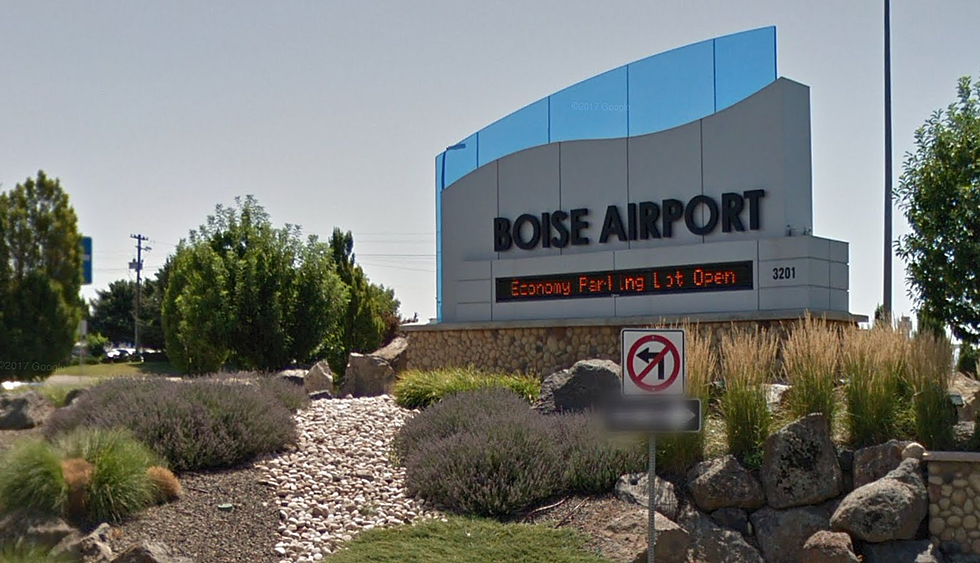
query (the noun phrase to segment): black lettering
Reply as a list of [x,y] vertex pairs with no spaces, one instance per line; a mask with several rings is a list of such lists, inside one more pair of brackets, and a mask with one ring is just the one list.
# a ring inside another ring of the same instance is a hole
[[541,244],[543,248],[551,248],[551,230],[550,213],[544,212],[541,216],[541,226],[542,230],[541,239]]
[[660,208],[658,204],[651,202],[641,202],[639,205],[639,238],[643,240],[651,238],[659,239],[661,236],[659,229],[656,223],[660,216]]
[[[537,217],[529,214],[522,214],[515,220],[513,228],[513,237],[514,241],[518,247],[523,250],[531,250],[537,245],[540,239],[541,231],[541,227]],[[521,236],[521,232],[525,224],[530,224],[532,229],[532,234],[531,238],[525,241]]]
[[[694,196],[688,203],[685,212],[685,223],[689,231],[696,235],[702,236],[711,233],[717,225],[719,217],[719,212],[717,204],[711,197],[703,195]],[[709,218],[703,225],[699,226],[695,220],[694,215],[700,205],[707,207],[709,214]]]
[[627,236],[617,206],[611,204],[607,209],[599,242],[605,244],[612,233],[618,236],[620,241],[628,241]]
[[551,238],[551,244],[556,247],[563,248],[567,246],[569,242],[569,231],[563,222],[568,219],[568,215],[565,211],[557,210],[551,214],[551,223],[558,235],[559,236]]
[[628,211],[628,236],[629,240],[637,240],[637,204],[631,203],[627,205]]
[[510,220],[502,217],[498,217],[493,220],[494,230],[494,252],[501,252],[509,250],[512,244],[512,238],[510,232]]
[[662,202],[663,215],[662,230],[663,238],[672,238],[673,223],[682,218],[684,214],[684,207],[681,201],[674,199],[667,199]]
[[570,213],[571,223],[571,243],[573,246],[580,245],[588,245],[590,242],[589,238],[581,235],[581,231],[589,227],[589,222],[583,219],[588,215],[588,209],[584,208],[572,209]]
[[722,208],[721,212],[722,218],[722,232],[744,231],[745,229],[740,217],[744,204],[742,196],[736,193],[723,193],[721,197],[722,199]]
[[759,200],[765,196],[765,190],[761,189],[744,191],[743,196],[749,203],[749,230],[760,230],[761,219],[760,214],[760,205]]

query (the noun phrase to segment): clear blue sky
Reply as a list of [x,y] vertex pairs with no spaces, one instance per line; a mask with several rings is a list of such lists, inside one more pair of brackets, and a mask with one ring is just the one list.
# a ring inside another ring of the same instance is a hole
[[[851,311],[870,315],[881,300],[883,179],[882,0],[826,0],[581,2],[422,2],[88,1],[0,0],[0,189],[10,188],[41,169],[61,179],[78,213],[82,232],[95,238],[95,285],[84,290],[87,297],[117,278],[133,277],[126,269],[135,252],[129,234],[139,232],[152,238],[146,266],[154,272],[186,232],[202,223],[217,202],[231,204],[235,195],[255,194],[277,224],[294,223],[326,239],[335,225],[354,232],[356,253],[371,279],[395,288],[406,316],[435,314],[434,157],[441,149],[500,117],[574,82],[654,53],[723,34],[776,24],[779,74],[811,86],[815,234],[851,243]],[[954,101],[956,78],[980,73],[980,51],[976,42],[980,3],[974,0],[893,1],[893,79],[896,180],[914,131],[932,111]],[[895,311],[910,312],[901,260],[895,260]],[[896,210],[896,236],[907,231]]]

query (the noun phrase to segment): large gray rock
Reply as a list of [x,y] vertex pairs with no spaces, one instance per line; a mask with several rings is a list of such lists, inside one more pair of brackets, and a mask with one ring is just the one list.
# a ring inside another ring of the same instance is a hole
[[313,393],[325,391],[334,394],[334,376],[326,360],[322,360],[313,366],[303,377],[303,384],[304,390],[308,393]]
[[569,368],[551,374],[544,379],[539,397],[534,406],[539,411],[546,414],[565,412],[579,412],[599,406],[606,400],[621,393],[622,384],[620,367],[613,361],[592,359],[579,361]]
[[0,430],[20,430],[33,428],[42,425],[54,410],[54,406],[46,399],[34,390],[12,395],[0,394]]
[[[615,486],[615,495],[621,500],[648,508],[649,495],[648,478],[648,473],[636,473],[620,476]],[[679,505],[674,489],[673,484],[655,476],[655,510],[661,513],[671,520],[675,520],[677,516]]]
[[898,467],[902,460],[902,451],[910,442],[906,441],[890,440],[889,442],[859,449],[854,452],[853,470],[853,487],[857,488],[883,477],[888,473]]
[[364,355],[356,353],[350,353],[340,396],[350,394],[356,397],[378,396],[390,393],[396,380],[396,373],[388,362],[382,358],[372,355]]
[[741,508],[753,510],[765,505],[766,499],[762,488],[756,479],[730,454],[724,457],[698,463],[688,473],[687,478],[689,487],[699,508],[708,512],[723,508]]
[[980,408],[980,382],[962,373],[956,373],[950,380],[949,392],[952,394],[959,394],[962,398],[964,402],[963,406],[957,409],[959,422],[969,422],[974,420]]
[[0,518],[0,545],[8,543],[21,542],[42,547],[52,548],[64,539],[76,532],[74,528],[68,524],[61,518],[53,516],[37,514],[21,510],[16,510]]
[[168,548],[162,544],[146,542],[142,544],[133,546],[123,552],[112,561],[112,563],[194,563],[191,559],[184,557],[174,556]]
[[853,551],[853,546],[850,536],[844,533],[825,531],[819,531],[814,534],[804,543],[801,563],[861,563]]
[[407,339],[401,336],[395,338],[388,344],[372,353],[371,355],[379,358],[385,361],[389,364],[396,374],[406,370],[408,362],[408,351],[409,345]]
[[766,563],[757,549],[748,543],[740,533],[719,526],[703,513],[691,507],[686,507],[679,515],[677,522],[689,532],[691,543],[690,560],[702,563]]
[[766,507],[753,513],[751,519],[757,539],[765,559],[770,563],[799,563],[803,556],[803,548],[807,539],[817,532],[830,530],[830,515],[832,511],[832,502],[817,506],[809,506],[778,510],[770,507]]
[[863,549],[864,563],[943,563],[945,560],[941,552],[928,540],[919,540],[917,541],[900,541],[876,544],[872,543],[866,544]]
[[765,445],[764,463],[761,472],[761,478],[768,504],[774,508],[786,508],[816,504],[836,497],[842,493],[843,477],[831,436],[828,421],[822,414],[811,414],[789,424],[767,438]]
[[831,521],[833,529],[847,532],[856,538],[864,541],[877,543],[898,540],[913,540],[928,510],[927,491],[922,477],[919,460],[911,458],[905,460],[894,470],[881,479],[856,489],[845,497],[833,515]]
[[[687,559],[688,551],[691,542],[689,533],[683,528],[656,511],[655,516],[656,536],[654,554],[657,562],[668,563],[684,563]],[[634,558],[634,563],[647,563],[647,550],[645,549]]]
[[70,558],[74,560],[82,560],[86,563],[110,563],[114,557],[110,544],[111,527],[104,522],[88,535],[84,535],[75,532],[65,538],[52,549],[51,555],[60,558]]

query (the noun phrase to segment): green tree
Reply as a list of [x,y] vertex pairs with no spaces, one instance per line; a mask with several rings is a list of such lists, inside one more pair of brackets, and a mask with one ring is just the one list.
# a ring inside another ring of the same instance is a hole
[[393,290],[380,285],[371,284],[360,266],[356,264],[353,250],[354,240],[350,231],[344,232],[335,227],[329,245],[340,278],[347,287],[350,297],[337,334],[333,340],[328,356],[328,362],[335,373],[341,374],[345,372],[348,357],[351,352],[365,353],[373,351],[383,344],[393,333],[391,326],[391,319],[395,320],[397,330],[399,302],[394,296]]
[[0,292],[3,296],[3,320],[0,328],[0,357],[14,365],[15,369],[0,372],[0,378],[34,379],[47,375],[68,358],[74,343],[78,324],[83,315],[84,305],[79,296],[81,284],[81,237],[77,228],[77,217],[58,179],[50,179],[40,170],[35,178],[29,178],[8,192],[0,195],[0,221],[3,241],[0,245]]
[[[101,333],[113,342],[131,342],[134,337],[134,325],[136,290],[136,282],[132,280],[118,280],[110,283],[107,289],[97,291],[97,298],[90,301],[91,311],[89,322],[90,331]],[[148,279],[144,281],[141,296],[140,329],[140,343],[142,347],[154,349],[165,349],[161,317],[161,311],[163,287],[160,278],[167,266],[157,274],[157,279]]]
[[907,155],[896,195],[911,229],[896,245],[899,255],[907,262],[911,296],[915,299],[923,317],[942,326],[950,326],[958,339],[973,343],[980,342],[980,211],[980,82],[973,86],[969,77],[962,77],[958,84],[958,102],[952,104],[944,111],[938,110],[915,133],[915,152]]
[[168,354],[175,365],[191,372],[213,371],[226,360],[242,368],[274,370],[294,362],[308,362],[321,356],[347,302],[347,292],[335,271],[328,247],[312,236],[304,240],[298,227],[290,225],[280,229],[274,228],[265,210],[251,196],[236,200],[236,207],[217,206],[213,216],[178,247],[167,276],[162,307],[162,316]]

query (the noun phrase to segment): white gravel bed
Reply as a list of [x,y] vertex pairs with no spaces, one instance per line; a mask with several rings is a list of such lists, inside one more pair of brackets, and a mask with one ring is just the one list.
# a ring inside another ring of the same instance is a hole
[[256,465],[267,472],[280,500],[280,541],[274,549],[284,563],[319,561],[364,530],[406,523],[419,518],[438,517],[438,513],[423,502],[406,496],[404,485],[404,469],[393,465],[390,460],[390,445],[394,435],[413,413],[396,405],[391,396],[370,397],[372,398],[315,400],[309,408],[296,414],[299,449]]

